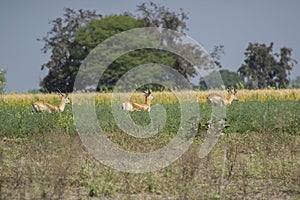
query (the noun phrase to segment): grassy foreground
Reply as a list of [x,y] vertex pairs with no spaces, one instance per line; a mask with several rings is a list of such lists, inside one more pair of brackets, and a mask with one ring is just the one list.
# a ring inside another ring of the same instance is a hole
[[[198,133],[188,151],[171,165],[158,171],[138,174],[128,173],[115,170],[100,163],[90,155],[82,144],[77,134],[72,115],[72,106],[68,105],[63,113],[46,113],[30,114],[31,103],[36,100],[44,100],[58,105],[58,97],[54,95],[8,95],[0,98],[0,199],[299,199],[300,189],[300,90],[284,90],[248,91],[244,90],[238,92],[239,102],[235,102],[226,110],[228,128],[224,129],[225,134],[220,137],[215,147],[205,159],[198,158],[199,150],[206,135],[206,129],[199,129]],[[148,152],[165,146],[178,131],[180,119],[180,106],[176,100],[175,96],[169,93],[154,93],[155,99],[154,104],[159,103],[163,105],[167,115],[167,120],[165,125],[155,137],[144,139],[131,137],[118,128],[110,109],[111,94],[100,94],[96,96],[97,113],[99,124],[105,131],[109,139],[123,148],[131,151],[142,152]],[[211,106],[204,101],[208,93],[198,91],[197,96],[201,113],[200,123],[203,124],[210,119]],[[147,112],[132,112],[131,116],[135,123],[145,126],[151,121]],[[134,100],[142,102],[142,95],[136,95]]]

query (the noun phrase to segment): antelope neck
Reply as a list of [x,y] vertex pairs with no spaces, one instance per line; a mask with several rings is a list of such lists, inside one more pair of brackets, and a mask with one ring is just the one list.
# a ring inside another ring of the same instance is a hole
[[232,103],[234,96],[230,96],[228,100],[226,100],[226,103],[229,105]]
[[152,101],[147,98],[146,99],[145,104],[149,106],[150,106],[151,102]]
[[65,107],[66,104],[65,103],[63,98],[62,98],[60,103],[58,107],[60,111],[63,111]]

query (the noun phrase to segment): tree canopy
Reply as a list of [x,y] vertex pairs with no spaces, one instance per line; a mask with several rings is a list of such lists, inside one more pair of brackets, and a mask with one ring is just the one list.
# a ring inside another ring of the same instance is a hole
[[[138,4],[136,13],[127,13],[103,16],[95,11],[85,10],[74,10],[69,8],[65,9],[63,16],[51,21],[52,28],[40,41],[44,42],[43,53],[51,52],[50,60],[42,65],[42,69],[49,69],[48,75],[41,82],[42,91],[47,92],[57,91],[59,89],[64,92],[71,92],[73,89],[74,82],[79,69],[85,59],[97,45],[109,38],[119,33],[137,28],[150,27],[166,28],[160,30],[173,30],[177,31],[175,34],[167,31],[164,32],[171,37],[159,38],[162,45],[169,46],[176,41],[181,41],[180,35],[185,34],[188,29],[186,21],[189,19],[188,14],[181,9],[176,12],[152,2]],[[279,53],[273,53],[273,42],[269,45],[250,42],[244,54],[245,56],[244,62],[238,70],[237,73],[226,70],[220,70],[226,88],[237,84],[235,83],[245,83],[245,87],[250,89],[271,87],[280,88],[286,88],[289,84],[289,80],[288,76],[293,67],[297,62],[292,57],[292,48],[282,47]],[[113,61],[102,76],[96,88],[101,91],[101,88],[112,89],[121,76],[133,68],[148,63],[156,63],[169,66],[174,69],[187,79],[194,77],[197,73],[194,66],[188,61],[176,54],[159,49],[152,49],[139,49],[126,53]],[[220,59],[222,54],[224,54],[224,47],[221,45],[215,47],[210,56],[216,67],[222,67]],[[178,42],[179,49],[184,52],[194,48],[192,45]],[[200,58],[202,52],[196,49],[190,56]],[[200,81],[200,87],[205,87],[204,79]],[[130,42],[138,44],[142,41],[137,40]],[[155,89],[162,89],[157,84]]]
[[42,70],[46,68],[49,70],[48,74],[41,82],[42,91],[49,91],[47,92],[57,91],[58,87],[61,91],[68,92],[72,91],[74,78],[75,78],[77,69],[73,67],[77,64],[79,58],[75,58],[71,53],[72,49],[80,48],[79,44],[75,40],[75,36],[78,29],[84,25],[92,19],[100,19],[102,16],[98,14],[94,11],[86,10],[78,10],[78,11],[68,8],[66,8],[63,16],[51,21],[50,23],[53,27],[47,34],[46,36],[38,40],[44,42],[44,46],[42,49],[43,53],[51,52],[50,60],[41,67]]
[[[156,27],[169,29],[177,31],[183,34],[188,30],[186,23],[188,16],[182,9],[178,12],[174,12],[163,6],[158,5],[152,2],[148,2],[137,6],[137,15],[130,13],[125,13],[117,15],[103,16],[98,14],[94,11],[89,11],[66,9],[63,18],[58,18],[50,22],[54,26],[41,41],[45,42],[43,52],[45,53],[51,50],[51,57],[49,61],[41,67],[50,69],[48,75],[41,81],[42,91],[56,91],[58,87],[61,91],[68,92],[72,91],[75,78],[81,64],[91,50],[106,39],[118,33],[135,28],[150,27]],[[176,54],[157,49],[140,49],[126,54],[115,60],[107,69],[99,81],[98,89],[103,87],[108,88],[112,88],[118,79],[126,72],[132,68],[147,63],[157,63],[169,66],[176,70],[186,78],[194,76],[196,73],[194,66]],[[167,38],[161,38],[161,44],[168,45],[178,39],[176,33]],[[216,64],[220,65],[219,58],[219,54],[224,47],[215,47],[214,53],[210,56],[216,61]],[[183,52],[184,50],[192,47],[186,44],[182,44],[180,48]],[[201,54],[194,52],[196,57]],[[138,43],[140,41],[133,41]]]
[[268,46],[264,44],[254,43],[249,43],[245,53],[244,52],[245,58],[244,63],[238,70],[239,74],[243,77],[247,88],[262,89],[268,87],[281,88],[285,88],[289,85],[289,81],[288,76],[293,67],[296,62],[291,56],[292,50],[291,48],[282,47],[280,50],[280,53],[273,53],[273,42]]
[[[135,28],[143,27],[142,20],[134,18],[130,16],[118,15],[114,15],[105,17],[99,20],[92,20],[79,30],[75,39],[76,41],[81,47],[80,49],[75,49],[71,52],[74,56],[80,58],[79,60],[86,57],[98,44],[102,42],[106,39],[118,33]],[[125,54],[120,57],[113,62],[109,66],[101,77],[97,89],[111,89],[121,77],[124,74],[134,67],[149,63],[157,63],[169,66],[177,66],[176,60],[176,56],[164,51],[155,49],[137,49],[139,50],[132,51]],[[188,72],[186,71],[181,73],[186,77]],[[136,40],[136,46],[142,41]],[[79,68],[78,64],[75,68]],[[134,46],[134,44],[130,44]]]
[[[48,32],[46,37],[40,40],[45,42],[43,50],[44,54],[51,49],[51,56],[50,61],[43,65],[42,69],[46,68],[50,69],[48,75],[42,80],[41,85],[44,91],[56,91],[58,87],[60,90],[69,92],[73,90],[73,85],[76,75],[81,63],[91,50],[104,40],[115,34],[138,27],[151,26],[164,27],[182,31],[186,30],[185,20],[188,18],[184,12],[177,13],[170,11],[166,8],[150,2],[149,4],[145,3],[138,6],[138,11],[142,15],[135,17],[131,14],[114,15],[103,17],[94,11],[85,11],[81,10],[77,11],[70,9],[65,9],[65,13],[63,18],[58,18],[52,21],[53,28]],[[167,52],[155,52],[147,49],[130,53],[115,61],[110,67],[99,82],[99,87],[103,86],[107,87],[113,85],[124,72],[135,66],[149,62],[158,62],[162,64],[171,65],[176,62],[174,56],[170,56]]]

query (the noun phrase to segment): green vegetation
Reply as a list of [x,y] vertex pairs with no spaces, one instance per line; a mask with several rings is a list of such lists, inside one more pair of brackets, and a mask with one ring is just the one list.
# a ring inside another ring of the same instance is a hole
[[[95,47],[104,41],[119,33],[137,28],[152,27],[158,27],[176,31],[185,34],[188,29],[187,25],[188,15],[182,10],[176,12],[158,4],[152,2],[148,2],[137,6],[136,13],[124,13],[105,16],[98,14],[94,11],[86,10],[74,10],[69,8],[65,9],[63,16],[51,21],[52,28],[40,41],[44,42],[43,53],[51,53],[50,60],[41,67],[49,69],[49,73],[41,82],[42,91],[47,92],[54,92],[59,88],[64,92],[72,92],[75,79],[80,66]],[[245,58],[237,72],[231,72],[227,70],[220,71],[226,87],[231,86],[242,85],[245,89],[288,88],[291,84],[289,78],[289,74],[297,62],[292,56],[293,49],[286,47],[280,48],[279,52],[273,52],[274,43],[272,42],[268,45],[254,42],[249,44],[244,53]],[[122,75],[135,67],[143,64],[152,63],[164,64],[173,68],[186,78],[198,75],[193,65],[202,66],[202,64],[191,63],[184,59],[179,55],[164,51],[152,48],[146,49],[137,49],[122,56],[115,60],[109,66],[99,81],[97,89],[98,91],[104,88],[112,89]],[[195,46],[191,44],[177,42],[183,39],[177,34],[169,34],[167,38],[159,38],[160,44],[165,47],[170,47],[176,43],[183,53],[186,50],[192,50],[192,55],[198,58],[203,58],[203,51],[199,52]],[[209,55],[217,67],[222,67],[220,59],[224,52],[224,46],[220,45],[215,45],[213,50]],[[131,46],[135,46],[142,41],[146,42],[142,40],[130,41]],[[119,43],[114,43],[113,47],[117,47],[123,42],[127,43],[124,37]],[[200,80],[199,86],[201,89],[206,88],[205,84]],[[109,58],[110,52],[106,52],[103,58]],[[291,86],[297,87],[296,79]],[[86,86],[85,90],[91,88]],[[200,59],[203,63],[205,59]],[[155,88],[158,90],[162,88]]]
[[0,68],[0,94],[1,94],[5,93],[5,89],[6,85],[7,84],[5,75],[6,71],[4,71],[4,70]]
[[[206,135],[206,131],[203,125],[210,119],[211,107],[207,102],[200,102],[201,115],[200,122],[202,126],[188,151],[174,163],[167,167],[155,172],[140,174],[134,174],[117,171],[98,162],[90,156],[81,143],[73,123],[72,108],[69,104],[64,113],[39,113],[31,114],[30,102],[43,98],[43,95],[21,96],[13,96],[9,104],[4,96],[0,101],[0,199],[85,199],[92,197],[106,199],[164,199],[168,198],[181,199],[230,199],[234,198],[255,199],[274,199],[295,198],[300,195],[300,126],[300,100],[277,100],[271,97],[267,100],[255,99],[244,101],[235,102],[227,110],[227,126],[215,147],[205,159],[198,158],[199,150]],[[148,152],[165,146],[168,142],[178,132],[180,117],[180,106],[177,102],[162,104],[167,111],[167,123],[155,137],[145,139],[135,138],[121,131],[114,121],[108,101],[104,99],[108,96],[97,97],[96,106],[99,123],[106,133],[109,139],[124,149],[139,152]],[[135,111],[130,114],[134,122],[140,125],[147,125],[150,121],[149,113]],[[164,93],[156,93],[157,98],[153,103],[161,103],[160,101],[171,99]],[[58,98],[54,96],[48,97],[44,99],[54,104],[58,104]]]
[[[153,27],[160,27],[185,33],[187,29],[186,21],[188,18],[187,14],[181,10],[177,12],[172,11],[165,7],[151,2],[137,5],[136,13],[126,13],[103,16],[94,11],[66,9],[63,16],[51,21],[52,29],[40,41],[44,41],[44,46],[42,50],[44,53],[51,52],[51,59],[43,65],[42,69],[49,68],[49,74],[42,80],[41,85],[43,91],[56,91],[58,87],[63,92],[72,92],[76,75],[82,62],[93,49],[102,42],[116,34],[136,28]],[[142,50],[142,49],[127,54],[110,65],[110,67],[99,82],[99,87],[110,87],[114,86],[119,77],[130,69],[138,65],[154,62],[170,66],[186,77],[189,75],[195,75],[195,70],[191,64],[183,59],[178,55],[153,49]],[[161,44],[167,45],[171,42],[167,39],[161,38]],[[172,40],[176,40],[178,36],[170,35]],[[218,48],[214,53],[215,58],[218,54]],[[195,47],[189,46],[190,50]],[[136,41],[137,44],[142,41]],[[188,48],[183,46],[182,48]]]
[[245,58],[244,62],[238,70],[238,73],[242,76],[246,83],[246,89],[263,89],[268,87],[279,88],[287,88],[289,84],[288,76],[294,65],[298,62],[292,58],[292,49],[285,47],[280,48],[280,53],[273,53],[273,45],[272,41],[268,47],[266,44],[253,43],[249,43],[249,44],[244,54]]

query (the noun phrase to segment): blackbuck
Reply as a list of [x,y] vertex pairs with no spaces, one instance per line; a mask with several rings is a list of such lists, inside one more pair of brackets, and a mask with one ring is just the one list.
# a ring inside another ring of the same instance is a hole
[[60,104],[58,106],[50,104],[45,102],[39,101],[33,103],[32,106],[32,113],[35,112],[50,112],[48,113],[57,112],[63,112],[65,108],[66,104],[70,103],[70,99],[69,99],[67,94],[64,94],[59,91],[61,99]]
[[233,101],[238,101],[237,95],[237,91],[235,88],[233,91],[230,89],[226,90],[228,91],[228,95],[229,95],[227,99],[225,96],[225,98],[218,94],[214,93],[210,94],[208,98],[208,101],[215,105],[227,106],[231,105]]
[[126,102],[122,103],[121,107],[123,111],[124,110],[127,111],[142,110],[150,112],[151,106],[150,108],[151,104],[151,101],[155,98],[152,95],[150,90],[147,91],[149,92],[144,92],[145,94],[145,102],[146,103],[142,104],[131,102]]

